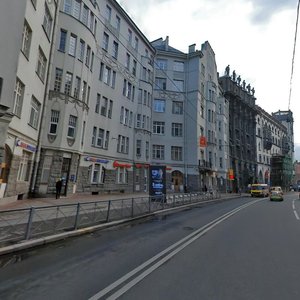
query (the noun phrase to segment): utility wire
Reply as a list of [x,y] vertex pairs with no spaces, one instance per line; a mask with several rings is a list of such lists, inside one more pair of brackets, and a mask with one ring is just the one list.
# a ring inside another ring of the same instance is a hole
[[296,48],[297,36],[298,26],[299,12],[300,0],[298,0],[297,11],[296,25],[295,29],[294,44],[293,51],[292,62],[291,73],[290,82],[289,99],[288,106],[288,110],[290,110],[290,106],[292,90],[292,84],[294,68],[295,52]]

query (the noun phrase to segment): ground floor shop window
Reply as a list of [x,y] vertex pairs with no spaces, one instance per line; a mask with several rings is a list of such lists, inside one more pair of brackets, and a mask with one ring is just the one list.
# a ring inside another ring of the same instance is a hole
[[118,169],[117,167],[117,183],[121,184],[124,183],[128,183],[128,173],[127,169],[123,167],[119,167]]
[[100,183],[104,183],[105,181],[105,171],[106,171],[105,167],[100,164],[95,163],[89,167],[89,177],[91,181],[91,183],[96,184]]
[[32,162],[32,153],[25,151],[23,151],[19,167],[17,179],[19,181],[29,181],[29,176],[31,168]]

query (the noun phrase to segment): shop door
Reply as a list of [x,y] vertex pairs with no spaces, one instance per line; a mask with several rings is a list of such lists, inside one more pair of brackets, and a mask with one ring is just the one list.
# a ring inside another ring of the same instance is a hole
[[67,194],[68,183],[69,177],[70,168],[71,160],[70,158],[63,158],[62,168],[61,171],[62,185],[62,189],[61,194],[66,196]]

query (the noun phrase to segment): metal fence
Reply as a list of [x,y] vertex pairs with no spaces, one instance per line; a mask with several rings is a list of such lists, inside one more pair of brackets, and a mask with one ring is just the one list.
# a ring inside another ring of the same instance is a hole
[[51,206],[31,207],[31,208],[0,211],[0,247],[12,244],[21,241],[78,229],[94,225],[141,216],[157,211],[193,203],[198,203],[220,198],[220,195],[215,193],[190,193],[186,194],[178,194],[166,195],[162,197],[138,197],[122,199],[91,202],[83,202],[75,204],[68,204]]

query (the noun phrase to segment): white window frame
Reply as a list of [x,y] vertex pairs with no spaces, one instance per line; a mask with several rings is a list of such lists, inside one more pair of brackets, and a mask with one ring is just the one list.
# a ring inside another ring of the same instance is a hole
[[23,53],[26,57],[28,59],[29,57],[31,41],[32,34],[32,30],[29,25],[27,21],[25,19],[24,24],[22,36],[22,44],[21,49]]
[[31,107],[29,121],[29,125],[36,129],[37,129],[38,125],[40,112],[41,106],[40,102],[33,96],[32,95],[31,103]]
[[40,47],[39,48],[38,58],[36,72],[40,79],[44,82],[46,70],[47,64],[47,60],[45,55]]
[[17,77],[16,81],[14,93],[14,107],[13,112],[16,116],[21,117],[22,108],[23,104],[24,95],[25,91],[25,86]]
[[75,139],[76,135],[77,119],[77,117],[73,115],[70,115],[69,118],[68,126],[67,137],[73,139]]
[[49,134],[52,135],[56,135],[57,133],[58,125],[59,123],[60,111],[56,110],[51,110],[50,120],[49,129]]

